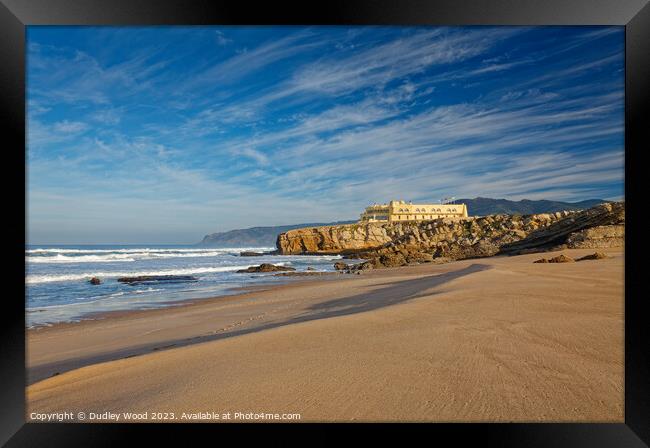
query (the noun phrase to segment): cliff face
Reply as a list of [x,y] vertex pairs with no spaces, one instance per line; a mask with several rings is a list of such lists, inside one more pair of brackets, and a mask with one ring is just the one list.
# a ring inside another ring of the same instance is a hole
[[292,230],[279,235],[277,241],[278,252],[282,254],[346,254],[352,257],[373,260],[375,265],[399,265],[433,260],[437,258],[456,259],[489,256],[499,253],[517,253],[547,249],[563,245],[567,247],[605,247],[622,246],[624,233],[624,203],[607,203],[579,212],[564,211],[551,214],[519,215],[496,215],[458,219],[445,218],[429,221],[406,223],[374,223],[316,227]]
[[396,223],[371,223],[316,227],[291,230],[279,235],[276,246],[281,254],[355,254],[363,254],[368,251],[387,250],[400,246],[421,246],[429,251],[439,248],[444,249],[451,245],[458,245],[462,247],[470,247],[482,241],[489,241],[499,245],[519,240],[538,228],[546,226],[570,214],[570,212],[559,212],[555,214],[543,214],[526,216],[514,215],[495,215],[478,218],[444,218],[431,221]]
[[324,226],[292,230],[278,235],[276,245],[281,254],[329,254],[350,253],[379,247],[393,240],[403,230],[396,226],[374,223],[366,223],[364,224],[353,224],[330,226]]

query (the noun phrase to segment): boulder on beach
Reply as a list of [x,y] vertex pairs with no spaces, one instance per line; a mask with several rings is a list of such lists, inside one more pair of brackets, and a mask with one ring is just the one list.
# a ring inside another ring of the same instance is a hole
[[237,270],[236,273],[254,273],[265,272],[286,271],[295,271],[295,269],[291,267],[283,266],[279,266],[267,263],[264,263],[258,266],[252,266],[245,269]]
[[361,263],[350,266],[348,270],[346,271],[349,273],[359,273],[362,271],[366,271],[374,269],[375,265],[375,260],[370,260]]
[[259,252],[249,251],[242,251],[244,252],[240,252],[240,256],[243,257],[248,257],[263,256],[264,254]]
[[101,279],[100,279],[97,277],[91,277],[93,278],[89,279],[89,283],[93,285],[98,285],[102,283]]
[[348,265],[345,263],[340,261],[335,263],[334,264],[333,266],[335,270],[344,270],[348,269]]
[[574,259],[563,254],[561,254],[557,256],[549,259],[543,258],[537,260],[532,263],[572,263],[576,261]]
[[118,282],[130,284],[147,283],[167,283],[190,282],[199,280],[195,277],[187,275],[147,275],[143,276],[121,277],[117,279]]
[[587,255],[577,259],[576,261],[591,260],[595,260],[604,259],[608,258],[607,255],[601,252],[595,252],[595,253]]

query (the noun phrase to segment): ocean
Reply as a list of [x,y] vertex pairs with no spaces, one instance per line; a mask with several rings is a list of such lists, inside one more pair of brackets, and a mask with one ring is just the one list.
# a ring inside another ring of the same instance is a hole
[[[274,277],[272,273],[242,274],[234,271],[263,263],[294,267],[298,271],[305,271],[310,267],[320,272],[334,271],[333,264],[341,256],[296,256],[266,255],[259,257],[242,257],[238,254],[243,251],[263,252],[275,249],[271,247],[215,248],[201,248],[194,246],[132,246],[81,245],[77,246],[40,246],[26,246],[26,318],[28,327],[48,325],[60,322],[72,322],[92,318],[94,314],[110,311],[159,308],[176,304],[184,300],[232,294],[234,288],[263,283],[287,282],[287,277]],[[143,275],[190,275],[197,278],[197,282],[181,283],[126,284],[117,282],[118,277]],[[103,282],[99,285],[92,285],[87,281],[92,277],[99,277]]]

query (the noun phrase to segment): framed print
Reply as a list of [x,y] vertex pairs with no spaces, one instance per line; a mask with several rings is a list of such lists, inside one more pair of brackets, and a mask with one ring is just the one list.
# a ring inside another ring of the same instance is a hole
[[122,435],[144,430],[164,435],[171,430],[221,427],[239,432],[242,423],[283,423],[290,432],[296,425],[410,423],[427,437],[447,437],[462,444],[479,439],[500,446],[648,446],[648,345],[640,246],[640,160],[647,138],[650,9],[644,1],[602,2],[359,1],[322,3],[313,9],[233,3],[24,1],[1,0],[1,89],[7,151],[7,223],[11,233],[8,282],[18,290],[6,295],[2,379],[2,442],[8,446],[116,444]]

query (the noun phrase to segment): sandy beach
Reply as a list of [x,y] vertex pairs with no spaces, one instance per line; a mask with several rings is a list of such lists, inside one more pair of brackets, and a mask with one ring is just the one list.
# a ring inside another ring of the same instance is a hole
[[575,258],[594,252],[593,248],[558,252],[465,260],[440,265],[430,264],[372,271],[359,275],[338,275],[308,279],[164,309],[109,314],[99,319],[27,331],[27,420],[32,413],[63,412],[143,412],[172,414],[175,422],[185,414],[241,412],[300,414],[300,421],[624,422],[624,262],[622,249],[602,249],[608,259],[558,264],[533,264],[534,260],[563,253]]

